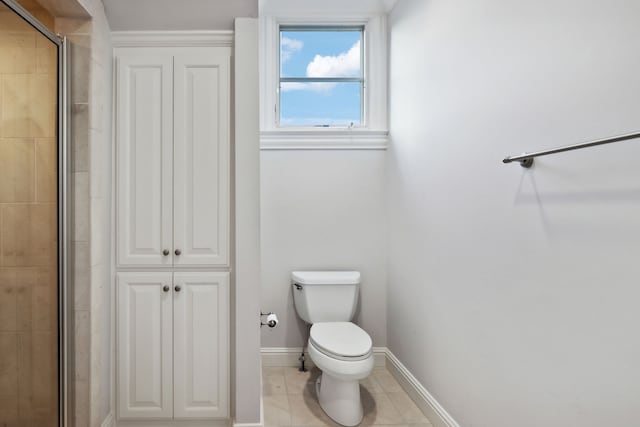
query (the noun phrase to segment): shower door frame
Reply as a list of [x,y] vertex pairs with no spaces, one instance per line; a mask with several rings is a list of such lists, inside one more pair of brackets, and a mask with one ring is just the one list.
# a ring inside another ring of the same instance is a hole
[[58,279],[58,378],[58,407],[59,427],[65,427],[69,425],[71,404],[68,396],[69,390],[68,365],[68,348],[69,344],[67,331],[68,325],[72,325],[67,312],[67,288],[69,267],[67,263],[69,259],[68,254],[68,232],[69,228],[68,213],[68,205],[69,201],[67,191],[69,181],[68,176],[68,159],[69,147],[67,127],[68,123],[68,86],[67,41],[65,37],[50,30],[30,13],[14,0],[0,0],[7,7],[27,22],[36,30],[57,46],[57,136],[57,187],[58,221],[57,231],[58,247],[57,261]]

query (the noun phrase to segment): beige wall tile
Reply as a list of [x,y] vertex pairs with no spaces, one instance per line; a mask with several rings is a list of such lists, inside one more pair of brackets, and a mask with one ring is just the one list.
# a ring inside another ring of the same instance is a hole
[[76,242],[73,246],[74,270],[74,277],[73,284],[74,288],[75,308],[77,310],[90,310],[90,298],[91,294],[90,287],[90,255],[89,244],[86,242]]
[[71,70],[71,73],[74,77],[71,83],[71,99],[72,103],[89,103],[90,73],[90,46],[91,40],[89,36],[73,36],[69,38],[70,42],[69,46]]
[[32,378],[33,374],[32,368],[33,364],[33,338],[31,332],[20,332],[18,335],[18,397],[22,407],[28,406],[28,402],[32,401],[33,393],[32,386],[33,382]]
[[77,35],[90,35],[92,28],[92,21],[88,19],[64,18],[55,18],[56,31],[57,31],[68,36]]
[[35,200],[39,202],[57,202],[57,196],[57,140],[54,138],[37,138],[35,144],[35,174],[36,192]]
[[50,266],[57,264],[56,237],[57,226],[56,221],[57,214],[55,204],[34,204],[30,205],[15,204],[2,206],[2,226],[0,230],[2,243],[0,262],[3,266]]
[[45,44],[38,42],[38,46],[36,49],[36,71],[39,73],[57,74],[57,49],[55,45],[48,40],[45,41],[49,44]]
[[[18,385],[18,341],[16,332],[0,332],[0,400],[15,396]],[[3,420],[0,415],[0,426]]]
[[73,220],[74,226],[72,239],[76,241],[89,241],[90,208],[89,191],[89,174],[86,172],[73,173],[74,187],[74,191],[75,195],[74,200],[74,213]]
[[72,105],[71,110],[72,110],[71,119],[72,134],[73,172],[87,172],[89,169],[89,117],[88,104],[84,103],[77,103]]
[[32,330],[37,331],[47,331],[54,332],[57,330],[58,310],[57,306],[58,288],[57,271],[53,269],[34,272],[36,275],[33,285],[31,294],[32,298],[32,307],[38,308],[32,311]]
[[57,363],[56,352],[51,350],[56,349],[57,335],[55,332],[45,331],[33,331],[33,359],[32,371],[33,403],[36,407],[50,410],[56,405],[57,397],[56,389],[57,379]]
[[31,74],[29,77],[29,103],[30,135],[37,137],[45,137],[54,138],[56,135],[56,74]]
[[75,393],[76,397],[75,414],[75,426],[89,426],[89,415],[90,411],[89,404],[90,397],[89,382],[82,380],[76,380],[75,383]]
[[2,37],[0,37],[0,74],[27,74],[35,72],[36,68],[36,35],[35,30],[31,29],[27,32],[20,32],[10,33],[2,31]]
[[7,32],[26,32],[33,31],[29,24],[25,21],[19,18],[11,11],[3,5],[0,9],[0,31],[4,33]]
[[30,101],[29,80],[30,76],[27,74],[4,74],[2,77],[2,124],[1,129],[3,137],[26,137],[30,136],[29,101]]
[[35,17],[49,29],[53,32],[55,30],[54,25],[54,19],[52,15],[45,10],[41,8],[35,10],[33,10],[32,13]]
[[75,316],[75,376],[76,380],[89,380],[90,372],[90,318],[90,311],[76,311]]
[[7,202],[29,202],[35,200],[35,172],[34,168],[35,150],[35,144],[33,139],[21,138],[5,138],[0,140],[0,203]]
[[16,295],[17,295],[15,283],[16,279],[16,272],[11,270],[4,270],[0,269],[0,333],[4,331],[10,331],[12,332],[17,330],[17,306]]
[[18,427],[18,399],[14,396],[9,397],[0,397],[0,425],[5,425],[9,427]]
[[57,235],[57,208],[55,204],[44,203],[41,203],[30,206],[31,219],[30,226],[30,241],[31,265],[36,266],[52,266],[57,264],[57,245],[56,241]]
[[8,205],[2,206],[1,236],[0,240],[2,244],[0,255],[0,264],[4,266],[25,266],[29,265],[29,257],[30,253],[29,246],[29,222],[30,218],[29,209],[29,205]]
[[35,286],[37,275],[36,271],[23,269],[16,271],[16,279],[15,283],[17,308],[17,330],[20,331],[28,332],[32,330],[32,313],[40,308],[38,306],[34,307],[32,297],[33,287]]

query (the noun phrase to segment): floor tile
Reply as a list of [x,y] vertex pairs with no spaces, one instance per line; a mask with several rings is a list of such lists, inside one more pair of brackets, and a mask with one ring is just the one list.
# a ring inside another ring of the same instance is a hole
[[288,395],[291,412],[291,420],[293,426],[332,426],[337,427],[339,425],[332,421],[324,412],[320,406],[315,393],[309,388],[302,394],[292,394]]
[[287,392],[289,394],[303,394],[307,388],[314,388],[315,381],[320,374],[320,372],[316,367],[306,372],[301,372],[296,368],[292,367],[283,368]]
[[378,368],[373,370],[372,374],[376,381],[380,384],[384,391],[388,393],[399,392],[404,392],[404,391],[397,381],[392,375],[389,371],[384,368]]
[[291,419],[289,403],[288,399],[286,395],[272,395],[263,397],[264,407],[264,417],[265,427],[269,427],[286,426],[291,425]]
[[285,380],[284,373],[280,368],[279,372],[275,370],[270,370],[263,373],[263,393],[265,396],[287,394],[287,390]]
[[405,423],[401,415],[386,394],[373,394],[364,393],[362,396],[364,411],[365,412],[362,424],[366,426],[370,425],[391,424],[396,425]]
[[360,383],[361,387],[365,389],[371,394],[377,394],[384,393],[384,389],[382,387],[372,374],[368,376],[368,377],[360,381]]
[[[321,373],[316,367],[307,372],[300,372],[297,368],[291,367],[280,368],[276,367],[263,367],[265,427],[294,427],[317,426],[340,427],[320,407],[315,389],[315,383]],[[360,389],[364,412],[363,426],[416,427],[432,427],[427,419],[386,368],[376,368],[370,376],[362,381]]]
[[389,398],[395,407],[402,416],[404,422],[413,424],[414,423],[428,423],[429,421],[408,395],[404,392],[387,393]]

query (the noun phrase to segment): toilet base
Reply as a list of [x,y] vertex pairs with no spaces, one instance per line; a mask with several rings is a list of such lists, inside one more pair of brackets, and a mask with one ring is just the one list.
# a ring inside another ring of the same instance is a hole
[[345,381],[337,379],[323,372],[316,382],[316,391],[320,406],[329,417],[339,424],[350,427],[358,425],[363,420],[363,409],[360,396],[360,386],[358,380],[351,380]]

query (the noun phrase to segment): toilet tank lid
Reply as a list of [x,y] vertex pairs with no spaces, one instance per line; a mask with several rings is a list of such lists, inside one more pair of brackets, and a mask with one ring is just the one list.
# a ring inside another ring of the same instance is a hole
[[356,271],[293,271],[291,276],[294,283],[310,285],[319,285],[323,284],[338,285],[336,284],[352,285],[360,283],[360,272]]

